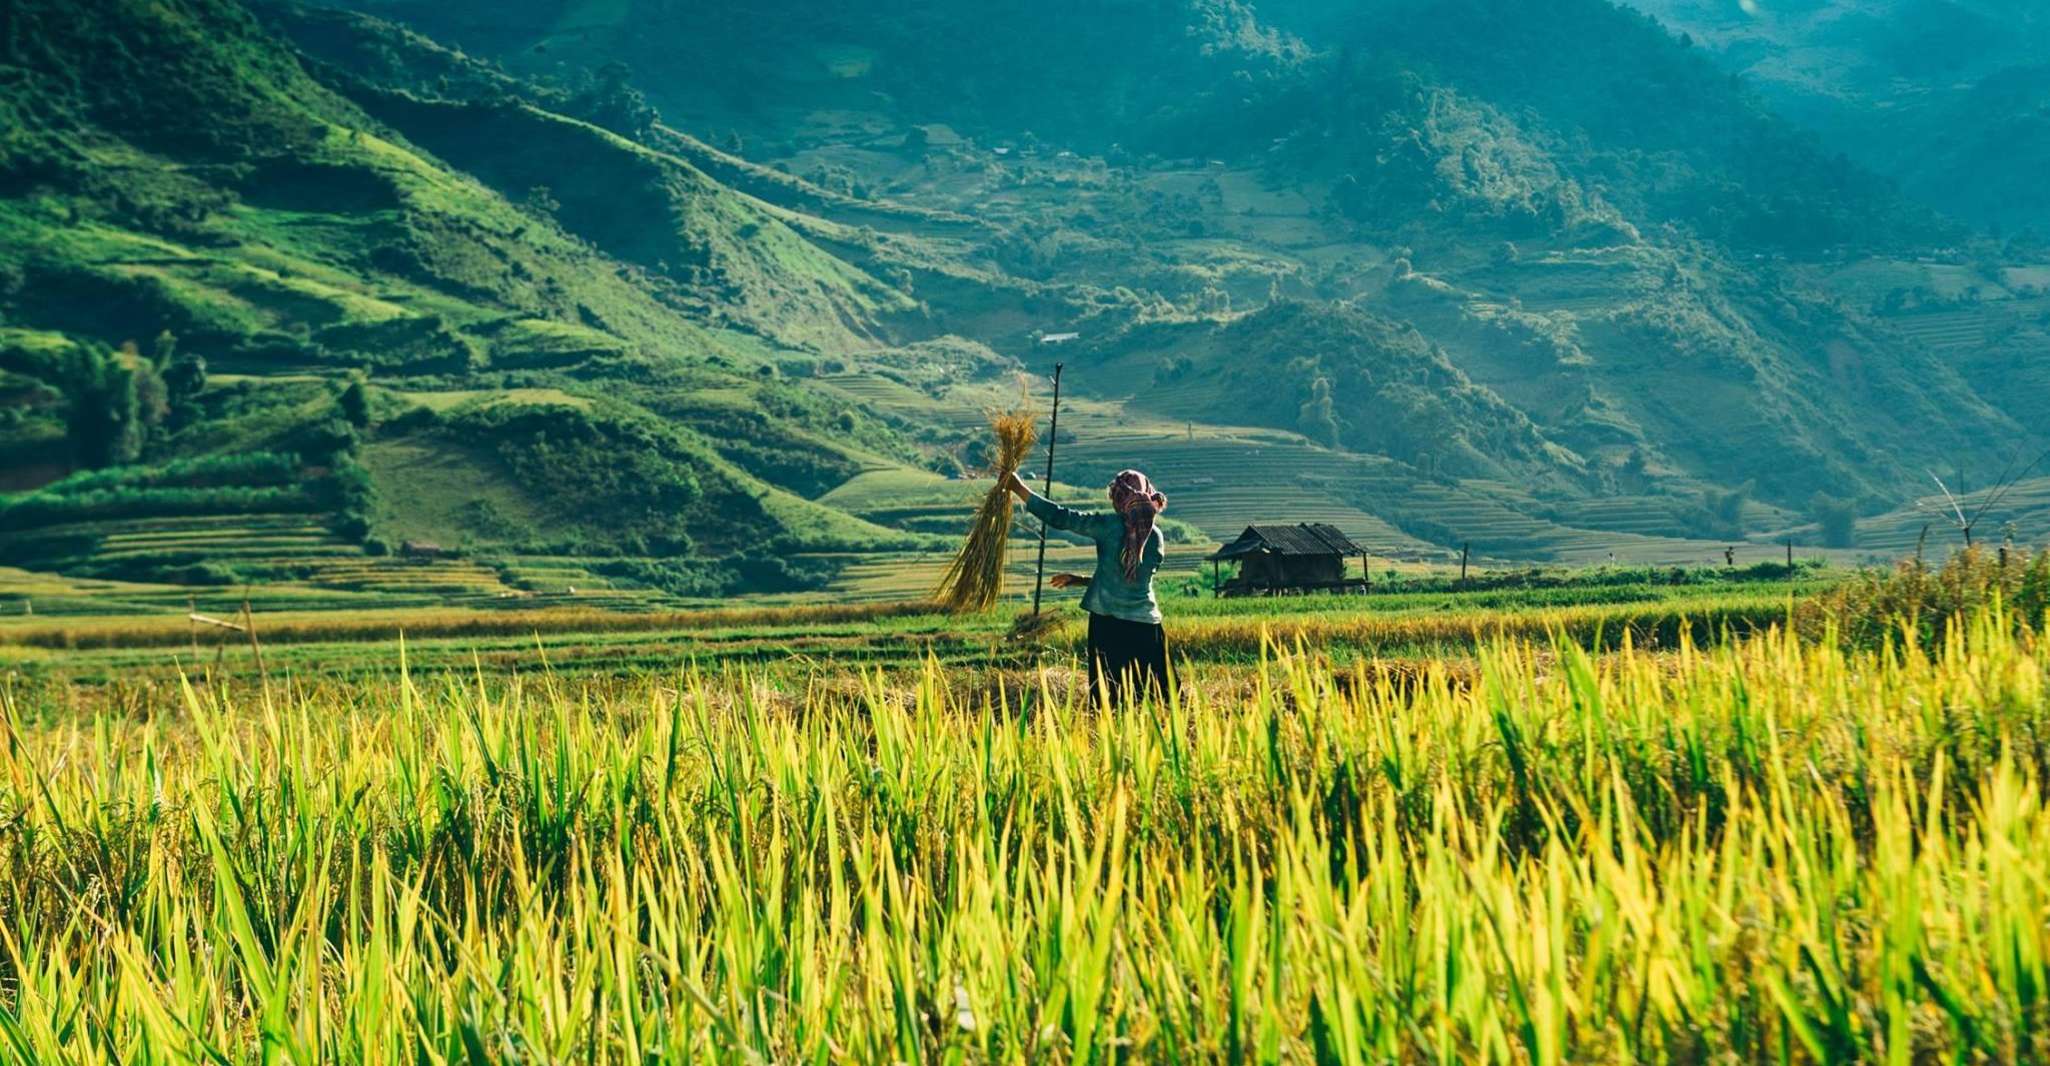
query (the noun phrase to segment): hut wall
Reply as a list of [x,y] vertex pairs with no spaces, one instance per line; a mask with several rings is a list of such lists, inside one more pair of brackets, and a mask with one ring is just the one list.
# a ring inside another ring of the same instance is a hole
[[1250,555],[1243,560],[1241,571],[1243,582],[1258,587],[1270,587],[1288,584],[1288,579],[1285,572],[1282,558],[1269,555]]
[[1343,557],[1334,554],[1326,556],[1301,556],[1283,557],[1285,583],[1295,585],[1336,582],[1343,579]]
[[1284,588],[1341,581],[1344,577],[1344,559],[1340,556],[1295,556],[1253,555],[1242,560],[1240,583],[1258,588],[1275,587]]

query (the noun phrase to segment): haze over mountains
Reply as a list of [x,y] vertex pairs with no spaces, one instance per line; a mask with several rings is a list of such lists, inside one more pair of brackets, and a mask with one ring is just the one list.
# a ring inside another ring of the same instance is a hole
[[1821,133],[1825,143],[1899,183],[1907,193],[1960,218],[2014,233],[2031,230],[2038,241],[2050,236],[2050,193],[2041,177],[2050,161],[2050,8],[2025,0],[1632,0],[1696,41],[1724,68],[1741,74],[1775,110]]
[[[1596,0],[968,3],[372,2],[341,9],[215,0],[24,2],[10,9],[0,67],[0,469],[0,539],[30,565],[141,577],[318,579],[327,561],[420,540],[500,557],[597,559],[601,574],[682,594],[817,587],[878,553],[918,553],[959,524],[948,474],[974,462],[976,412],[1061,356],[1079,401],[1072,481],[1140,460],[1177,479],[1192,539],[1250,521],[1334,517],[1395,555],[1467,542],[1512,558],[1694,557],[1710,538],[1798,536],[1889,550],[1902,522],[1880,518],[1928,491],[1928,469],[1990,471],[2050,444],[2050,266],[2025,233],[2033,207],[1938,168],[1969,166],[1967,149],[1931,146],[1907,163],[1857,146],[1860,117],[1893,107],[1964,108],[1984,124],[1930,120],[1931,136],[1983,138],[1986,181],[2020,180],[2036,113],[1967,103],[2026,77],[2026,49],[1969,58],[1973,88],[1912,93],[1887,45],[1897,4],[1817,4],[1764,18],[1673,0],[1648,17]],[[266,516],[323,537],[320,558],[133,541],[165,518],[235,529],[236,516]],[[1959,10],[2036,32],[2039,18],[1986,3]],[[1806,62],[1840,81],[1767,76]]]

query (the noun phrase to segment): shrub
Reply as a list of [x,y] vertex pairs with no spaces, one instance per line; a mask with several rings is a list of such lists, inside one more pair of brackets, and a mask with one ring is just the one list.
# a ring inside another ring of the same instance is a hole
[[1957,552],[1940,567],[1931,568],[1919,560],[1906,560],[1889,570],[1868,570],[1803,606],[1797,620],[1811,636],[1833,631],[1839,639],[1853,646],[1870,646],[1910,638],[1931,649],[1942,641],[1948,627],[1996,604],[2003,606],[2006,619],[2018,629],[2032,630],[2043,623],[2050,606],[2050,549],[2032,553],[2024,549],[1970,547]]
[[839,566],[832,561],[815,557],[793,556],[779,554],[737,558],[733,561],[741,583],[738,589],[753,593],[768,592],[804,591],[824,587],[838,572]]
[[288,442],[290,447],[310,464],[325,465],[334,463],[357,450],[359,437],[356,427],[338,417],[305,425],[292,433]]
[[186,515],[303,512],[314,509],[309,495],[296,487],[224,487],[196,489],[181,488],[100,490],[64,495],[37,492],[0,503],[0,529],[15,530],[71,522]]
[[301,469],[295,456],[273,452],[249,452],[178,460],[156,466],[129,466],[75,473],[38,490],[39,493],[66,496],[117,489],[234,487],[283,486],[295,482]]
[[674,559],[660,560],[625,558],[591,565],[591,571],[603,576],[620,578],[664,591],[672,595],[690,597],[723,595],[732,585],[731,574],[721,572],[700,562]]
[[352,378],[340,394],[337,403],[344,419],[357,430],[369,429],[371,419],[369,399],[365,382],[361,376]]

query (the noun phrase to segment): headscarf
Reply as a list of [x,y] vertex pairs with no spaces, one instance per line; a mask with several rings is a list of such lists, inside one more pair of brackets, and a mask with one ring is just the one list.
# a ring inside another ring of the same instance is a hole
[[1154,531],[1157,517],[1167,506],[1166,497],[1158,491],[1143,472],[1128,469],[1117,474],[1108,487],[1109,497],[1113,507],[1123,520],[1125,527],[1120,561],[1126,581],[1136,581],[1144,551]]

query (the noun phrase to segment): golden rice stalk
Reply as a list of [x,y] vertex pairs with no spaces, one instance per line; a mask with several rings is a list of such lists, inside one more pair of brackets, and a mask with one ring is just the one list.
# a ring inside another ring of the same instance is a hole
[[1000,479],[979,504],[964,544],[945,572],[934,595],[935,602],[949,610],[960,612],[981,612],[993,607],[1001,594],[1014,501],[1000,481],[1005,473],[1017,471],[1031,454],[1037,439],[1036,417],[1028,404],[1022,403],[1009,412],[991,411],[990,420],[997,444],[991,473]]

